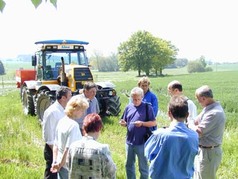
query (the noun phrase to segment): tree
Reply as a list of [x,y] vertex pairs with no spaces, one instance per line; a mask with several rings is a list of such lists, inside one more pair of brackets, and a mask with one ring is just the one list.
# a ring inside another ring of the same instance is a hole
[[5,69],[3,64],[1,60],[0,61],[0,75],[4,75],[5,73]]
[[169,42],[159,38],[155,37],[151,34],[149,32],[143,31],[138,31],[131,36],[128,41],[121,43],[118,49],[120,68],[121,66],[123,71],[127,71],[131,69],[134,70],[138,70],[138,76],[141,76],[141,72],[144,71],[148,77],[150,73],[151,68],[155,70],[156,75],[158,75],[158,71],[162,75],[162,70],[169,64],[173,63],[175,59],[175,55],[177,54],[177,49]]
[[153,61],[153,67],[155,70],[156,77],[158,75],[158,71],[160,75],[162,75],[162,71],[168,64],[172,64],[175,60],[176,59],[175,57],[177,53],[177,49],[168,41],[162,40],[164,39],[157,38],[157,54],[154,56]]
[[[35,7],[36,8],[41,4],[43,0],[31,0],[32,3]],[[6,5],[5,1],[4,0],[0,0],[0,11],[2,12],[4,9]],[[50,2],[52,4],[57,8],[57,0],[49,0]],[[44,0],[47,2],[48,0]]]
[[143,71],[145,72],[147,76],[149,76],[150,70],[152,67],[152,60],[157,53],[157,46],[158,46],[156,38],[152,36],[152,34],[146,31],[139,31],[135,33],[129,38],[129,40],[122,43],[120,45],[118,48],[118,52],[119,64],[123,71],[133,70],[137,70],[138,72],[138,76],[141,76],[141,72]]
[[119,68],[117,56],[115,53],[112,53],[111,56],[106,56],[106,57],[102,55],[102,54],[98,52],[94,52],[94,54],[90,59],[90,65],[91,65],[93,69],[98,69],[96,70],[104,72],[115,71],[119,71]]
[[194,61],[189,62],[188,65],[188,72],[190,73],[201,72],[205,72],[212,71],[214,70],[210,67],[207,67],[207,64],[204,56],[201,56],[200,58]]

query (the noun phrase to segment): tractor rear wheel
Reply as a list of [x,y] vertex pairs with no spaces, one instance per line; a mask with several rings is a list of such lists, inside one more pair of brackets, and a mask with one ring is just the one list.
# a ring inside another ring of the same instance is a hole
[[51,99],[48,93],[50,92],[48,91],[41,91],[41,92],[37,94],[37,97],[35,101],[35,113],[40,121],[43,121],[43,117],[45,110],[55,101],[51,100]]
[[121,104],[120,101],[120,97],[116,96],[109,98],[107,102],[107,109],[106,113],[107,115],[118,116],[121,110],[120,108]]
[[33,94],[31,94],[30,90],[26,87],[28,86],[23,86],[21,96],[23,107],[23,111],[25,115],[34,115],[35,113],[35,111],[33,99]]

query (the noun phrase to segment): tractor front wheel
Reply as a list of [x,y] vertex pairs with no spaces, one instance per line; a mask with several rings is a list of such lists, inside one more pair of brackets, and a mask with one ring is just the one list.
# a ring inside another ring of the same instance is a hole
[[35,101],[35,113],[40,121],[42,122],[43,120],[43,116],[45,111],[53,102],[50,97],[48,93],[50,92],[48,91],[41,91],[41,92],[37,94],[37,97]]
[[120,101],[120,97],[116,96],[109,98],[107,102],[107,109],[106,113],[107,115],[118,116],[121,110],[120,108],[121,104]]

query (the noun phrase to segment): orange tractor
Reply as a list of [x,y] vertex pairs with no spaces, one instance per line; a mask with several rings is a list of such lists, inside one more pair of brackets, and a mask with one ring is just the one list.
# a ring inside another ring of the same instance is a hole
[[[93,76],[90,70],[87,56],[85,46],[88,42],[73,40],[49,40],[45,41],[39,41],[34,44],[40,45],[40,49],[32,57],[32,65],[35,69],[20,69],[16,71],[16,77],[17,87],[20,88],[20,92],[23,108],[25,114],[36,115],[41,121],[43,118],[44,111],[56,100],[55,93],[58,88],[63,85],[69,87],[72,91],[74,95],[78,94],[86,81],[93,81]],[[98,100],[100,108],[100,115],[110,115],[117,116],[120,111],[120,98],[116,95],[115,85],[110,82],[96,82],[98,88],[96,96]]]

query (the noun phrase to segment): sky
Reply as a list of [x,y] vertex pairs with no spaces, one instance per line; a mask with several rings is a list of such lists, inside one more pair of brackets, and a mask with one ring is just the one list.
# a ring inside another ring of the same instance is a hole
[[48,2],[44,1],[36,10],[30,0],[5,0],[6,4],[4,11],[0,15],[0,59],[5,58],[14,58],[18,55],[23,54],[33,54],[37,47],[34,43],[37,41],[55,39],[67,39],[88,41],[87,52],[89,56],[98,53],[105,55],[109,55],[116,52],[119,45],[130,38],[132,34],[140,30],[144,30],[150,32],[153,36],[158,37],[171,42],[178,50],[177,58],[186,58],[189,60],[194,60],[204,56],[206,59],[218,62],[238,62],[238,27],[237,23],[238,13],[236,0],[137,0],[58,0],[57,8]]

